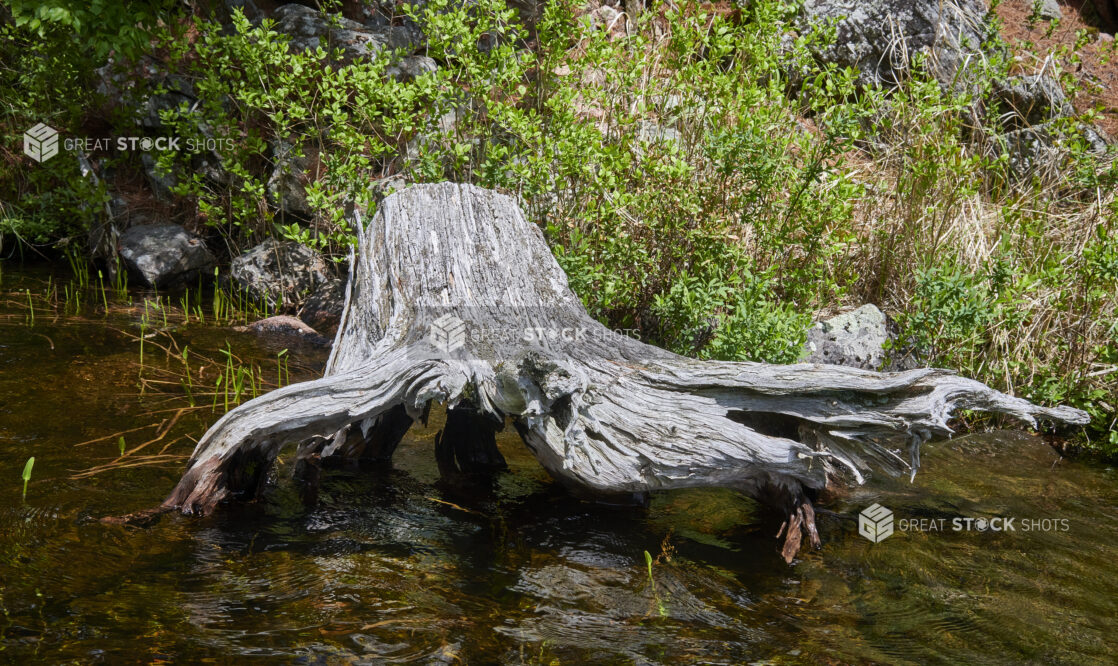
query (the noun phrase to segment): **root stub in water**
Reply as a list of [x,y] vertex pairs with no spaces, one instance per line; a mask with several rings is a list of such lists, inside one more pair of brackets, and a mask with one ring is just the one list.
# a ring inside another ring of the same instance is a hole
[[200,440],[184,476],[162,506],[188,513],[209,513],[222,502],[258,496],[277,451],[287,442],[300,442],[297,460],[312,467],[330,460],[386,461],[413,421],[434,401],[449,405],[448,422],[435,447],[443,473],[473,474],[503,469],[504,462],[492,441],[492,433],[508,417],[547,472],[569,487],[598,493],[639,494],[654,490],[703,486],[730,486],[764,502],[786,515],[782,554],[790,562],[804,541],[819,546],[809,494],[836,480],[861,482],[866,471],[915,472],[921,442],[951,433],[946,421],[956,408],[1004,412],[1032,424],[1037,417],[1071,423],[1086,423],[1086,414],[1068,407],[1043,408],[943,370],[927,369],[889,374],[832,366],[695,361],[613,333],[586,314],[536,227],[525,220],[512,198],[470,185],[417,185],[387,197],[360,236],[360,248],[352,259],[344,313],[324,378],[274,390],[225,414]]

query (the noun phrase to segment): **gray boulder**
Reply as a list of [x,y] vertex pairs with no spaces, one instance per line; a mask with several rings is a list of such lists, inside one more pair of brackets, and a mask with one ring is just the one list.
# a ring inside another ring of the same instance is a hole
[[234,288],[242,290],[254,300],[265,303],[272,309],[288,308],[298,303],[329,281],[326,264],[321,255],[306,246],[290,241],[267,240],[230,262],[230,279]]
[[117,250],[124,264],[133,274],[141,278],[146,285],[155,288],[171,287],[193,281],[203,274],[208,274],[215,264],[215,259],[202,240],[178,225],[167,224],[163,225],[142,225],[129,228],[119,237]]
[[1031,127],[1027,127],[1003,133],[996,148],[1008,156],[1010,175],[1019,180],[1035,177],[1050,181],[1057,179],[1070,151],[1070,142],[1082,141],[1087,151],[1099,157],[1105,156],[1108,151],[1108,141],[1097,128],[1080,123],[1070,131],[1059,127],[1057,121],[1051,121]]
[[252,0],[224,0],[223,4],[226,11],[226,15],[231,17],[235,11],[240,11],[252,24],[258,24],[264,15]]
[[924,54],[932,74],[944,84],[952,85],[968,58],[979,55],[989,29],[986,19],[987,8],[983,0],[804,0],[801,17],[801,29],[806,32],[821,30],[833,23],[837,32],[832,45],[813,49],[819,61],[856,68],[861,84],[892,87],[905,78],[916,54]]
[[313,213],[307,201],[305,187],[311,177],[309,171],[311,164],[311,146],[306,145],[297,153],[293,144],[278,140],[273,147],[273,170],[266,184],[266,196],[270,204],[276,207],[281,213],[309,220]]
[[172,189],[177,185],[177,180],[173,173],[164,173],[158,167],[155,158],[148,152],[142,152],[140,156],[143,170],[152,191],[158,199],[164,200],[168,200],[172,199]]
[[1033,3],[1036,13],[1040,18],[1048,20],[1056,20],[1062,18],[1062,13],[1059,4],[1056,0],[1039,0]]
[[992,95],[996,111],[1000,114],[1003,123],[1007,128],[1020,129],[1037,125],[1056,118],[1074,115],[1075,111],[1057,81],[1045,75],[1013,76],[1003,81],[995,82]]
[[427,73],[437,70],[437,65],[431,57],[414,55],[401,58],[390,65],[386,69],[386,73],[398,80],[403,81],[410,81]]
[[318,289],[307,299],[298,313],[300,318],[315,329],[327,335],[332,335],[337,331],[345,301],[345,281],[334,279]]
[[673,142],[681,146],[683,145],[683,138],[681,133],[675,128],[661,125],[651,121],[641,121],[639,125],[637,135],[639,140],[652,144],[660,144]]
[[[333,17],[312,8],[294,4],[287,4],[275,9],[274,16],[276,21],[275,30],[288,36],[290,48],[296,51],[313,50],[319,48],[341,50],[343,61],[348,62],[376,57],[382,52],[388,50],[412,54],[422,43],[422,34],[414,25],[386,26],[374,27],[341,17]],[[418,69],[413,66],[406,66],[402,69],[410,72]],[[402,59],[406,61],[415,57],[410,55]]]
[[873,370],[882,370],[887,362],[885,344],[896,337],[888,319],[882,311],[872,304],[866,304],[857,309],[817,323],[808,332],[804,362],[831,364]]
[[183,108],[192,109],[196,108],[198,103],[193,86],[186,79],[176,76],[164,76],[160,84],[165,90],[147,96],[140,104],[138,111],[137,124],[145,128],[153,130],[161,130],[165,128],[162,116],[164,112],[178,110]]

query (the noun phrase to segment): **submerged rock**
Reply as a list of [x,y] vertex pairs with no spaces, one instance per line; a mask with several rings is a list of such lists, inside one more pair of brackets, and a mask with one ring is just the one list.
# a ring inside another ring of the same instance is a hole
[[146,285],[155,288],[169,287],[193,281],[201,274],[210,271],[215,264],[215,259],[202,240],[177,224],[143,225],[131,227],[122,234],[118,241],[118,252],[126,267],[134,274],[140,277]]
[[259,320],[243,327],[236,327],[236,330],[249,332],[268,337],[294,338],[306,343],[321,346],[329,345],[330,341],[304,322],[295,317],[287,315],[278,315]]
[[306,246],[290,241],[267,240],[230,262],[230,278],[235,287],[243,290],[253,299],[267,304],[272,310],[294,306],[329,281],[326,264],[321,255]]

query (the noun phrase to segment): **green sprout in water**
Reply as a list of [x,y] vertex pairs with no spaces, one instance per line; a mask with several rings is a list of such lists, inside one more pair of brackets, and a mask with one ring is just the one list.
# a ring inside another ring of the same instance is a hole
[[644,554],[647,567],[648,575],[652,591],[657,604],[659,615],[666,618],[667,612],[657,592],[655,582],[653,576],[653,559],[649,552],[646,550]]
[[98,269],[98,279],[103,298],[103,302],[106,314],[107,316],[109,309],[107,298],[107,294],[105,288],[102,271]]
[[193,394],[193,386],[188,357],[188,346],[184,346],[181,354],[181,358],[185,369],[186,375],[185,380],[179,380],[187,395],[191,407],[195,407],[195,400]]
[[126,448],[126,444],[125,439],[123,435],[119,437],[118,444],[121,457],[124,455]]
[[30,479],[35,460],[34,455],[27,460],[22,473],[23,486],[22,499],[26,500],[27,486]]
[[288,364],[288,349],[283,349],[277,353],[277,387],[284,387],[285,376],[288,384],[290,384],[290,374]]

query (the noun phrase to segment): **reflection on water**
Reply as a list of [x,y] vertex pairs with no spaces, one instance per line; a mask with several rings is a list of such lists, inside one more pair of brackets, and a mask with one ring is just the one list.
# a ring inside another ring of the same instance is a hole
[[[1113,469],[1063,460],[1037,438],[1010,431],[931,444],[915,483],[880,477],[819,507],[824,548],[786,566],[778,555],[774,524],[752,502],[726,490],[690,490],[657,495],[647,508],[598,505],[577,500],[550,482],[509,428],[500,441],[511,471],[484,485],[440,481],[432,452],[437,418],[403,442],[392,469],[328,472],[316,508],[302,506],[282,462],[265,500],[202,520],[171,516],[144,530],[109,526],[86,519],[153,506],[174,486],[183,463],[123,469],[75,480],[72,473],[116,458],[115,441],[72,445],[163,419],[168,406],[138,392],[136,345],[119,332],[128,322],[63,319],[26,326],[22,316],[0,316],[0,652],[6,660],[93,661],[259,657],[278,662],[571,663],[1067,662],[1108,663],[1118,631],[1118,479]],[[1068,531],[898,532],[876,545],[857,535],[857,512],[876,501],[894,511],[896,520],[971,517],[1062,518]],[[198,327],[180,332],[194,348],[216,350],[228,339],[239,353],[267,358],[276,351],[224,330]],[[198,436],[217,415],[205,408],[186,415],[169,436]],[[29,454],[37,458],[27,502],[21,503],[19,474]],[[299,357],[308,368],[320,367],[322,353],[303,351]],[[186,438],[168,450],[185,456],[192,445]],[[643,554],[653,556],[654,594]],[[0,314],[19,313],[11,298]]]

